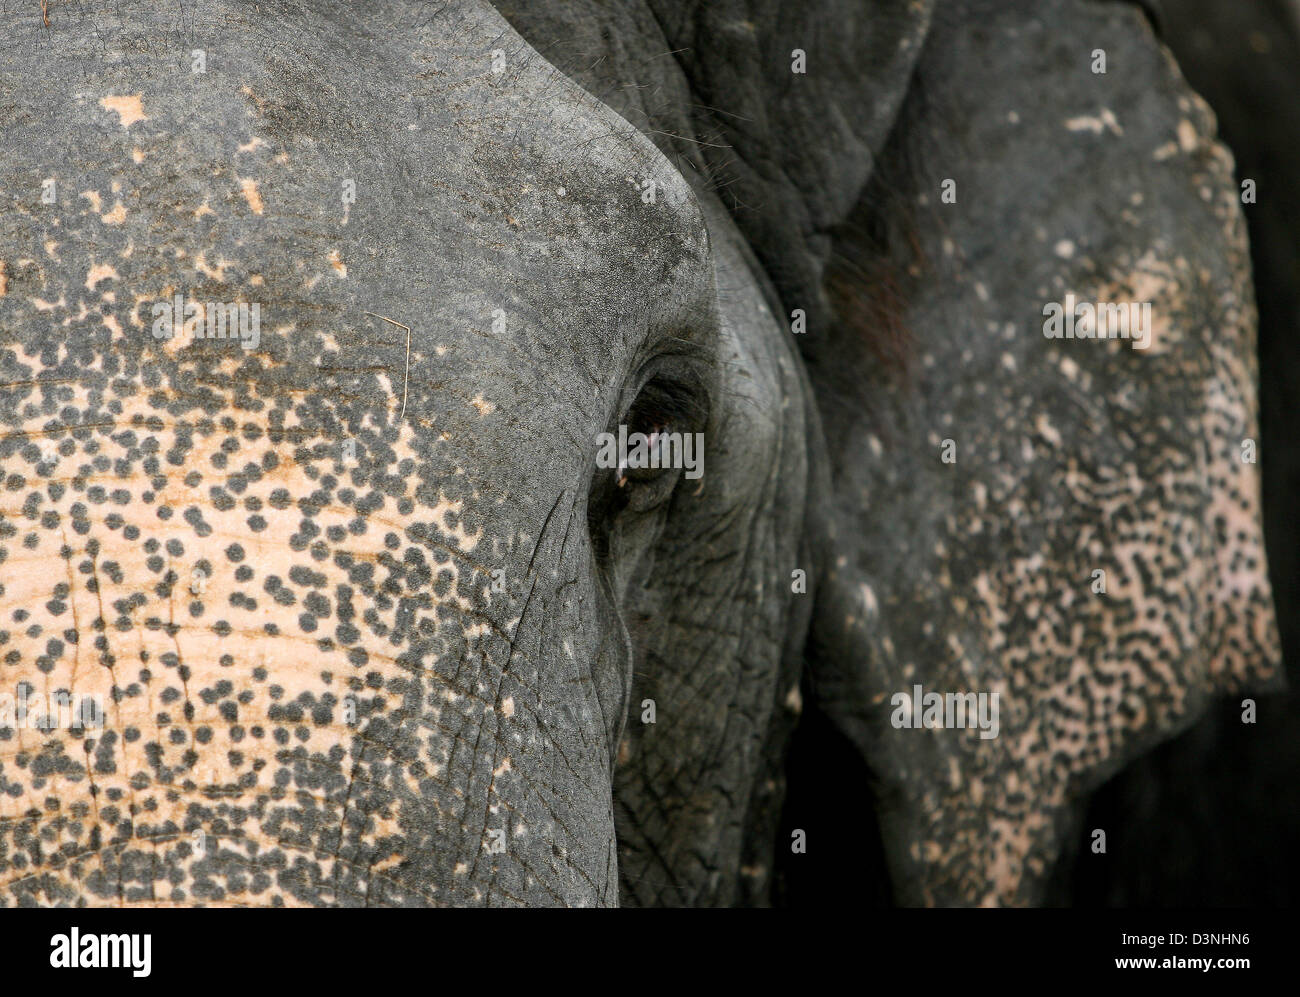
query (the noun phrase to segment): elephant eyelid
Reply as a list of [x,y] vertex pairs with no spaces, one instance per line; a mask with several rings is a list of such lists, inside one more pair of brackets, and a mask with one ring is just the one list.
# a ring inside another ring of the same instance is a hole
[[624,420],[632,432],[700,432],[707,425],[710,411],[709,398],[701,379],[690,369],[690,365],[681,365],[675,376],[657,374],[648,379],[629,408]]

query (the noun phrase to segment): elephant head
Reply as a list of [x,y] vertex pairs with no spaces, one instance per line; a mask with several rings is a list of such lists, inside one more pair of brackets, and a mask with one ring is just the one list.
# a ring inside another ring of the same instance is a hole
[[[1127,759],[1191,721],[1214,691],[1269,679],[1276,645],[1259,530],[1255,466],[1241,458],[1255,427],[1252,297],[1231,167],[1205,110],[1134,10],[1081,3],[812,3],[485,5],[481,2],[258,5],[205,0],[181,10],[85,4],[21,26],[0,60],[3,213],[0,217],[0,691],[50,705],[62,692],[103,702],[99,725],[0,723],[0,897],[8,904],[424,905],[763,902],[776,850],[800,835],[780,823],[785,746],[804,705],[832,721],[871,774],[841,792],[873,800],[896,898],[903,903],[1034,903],[1087,792]],[[1043,305],[1070,297],[1150,305],[1149,348],[1126,341],[1046,338]],[[995,698],[996,727],[927,728],[915,688]],[[680,458],[659,469],[608,447],[637,433]],[[1112,71],[1089,72],[1090,49],[1106,49]]]

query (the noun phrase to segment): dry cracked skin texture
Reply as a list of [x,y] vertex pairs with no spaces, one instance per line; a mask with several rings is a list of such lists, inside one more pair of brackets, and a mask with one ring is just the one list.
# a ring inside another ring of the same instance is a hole
[[[1033,903],[1084,793],[1134,753],[1188,721],[1212,692],[1268,679],[1277,652],[1259,538],[1255,466],[1241,463],[1241,441],[1255,436],[1252,302],[1235,186],[1209,117],[1133,10],[1062,2],[1047,5],[951,3],[894,5],[907,54],[885,72],[899,122],[845,116],[837,141],[866,158],[839,171],[816,160],[818,128],[791,145],[780,117],[692,150],[707,176],[690,171],[673,136],[716,138],[727,85],[687,58],[663,72],[694,110],[668,122],[618,103],[640,93],[611,57],[595,91],[642,128],[688,177],[696,198],[643,137],[525,51],[500,19],[471,9],[414,18],[382,46],[364,30],[301,36],[244,18],[265,63],[222,76],[230,50],[210,47],[208,81],[175,73],[176,52],[137,37],[53,110],[27,90],[5,124],[31,154],[2,161],[18,196],[0,222],[3,409],[0,628],[2,685],[103,693],[108,724],[97,737],[20,730],[0,743],[0,895],[6,903],[348,904],[599,903],[642,902],[728,902],[759,755],[779,753],[775,703],[797,704],[779,645],[803,634],[785,595],[790,565],[812,563],[816,597],[807,686],[870,762],[898,900],[917,903]],[[578,625],[604,610],[578,496],[546,484],[603,427],[638,342],[626,328],[676,324],[710,309],[704,229],[736,281],[718,289],[733,328],[772,327],[722,204],[780,292],[815,318],[880,314],[870,295],[822,293],[833,250],[862,258],[850,213],[858,183],[923,149],[901,190],[868,186],[859,203],[874,230],[906,200],[916,255],[870,247],[899,268],[911,368],[877,369],[860,339],[811,335],[801,341],[835,472],[821,489],[821,565],[800,558],[789,537],[804,524],[801,422],[772,427],[765,413],[799,409],[801,384],[782,348],[742,337],[722,365],[747,401],[704,501],[721,503],[707,531],[709,565],[663,562],[673,641],[628,678],[628,635]],[[1149,296],[1156,317],[1152,349],[1043,340],[1040,306],[1071,291],[1085,300]],[[153,340],[149,305],[179,292],[199,301],[265,301],[260,348]],[[999,691],[1002,734],[891,729],[889,694],[920,681],[929,690]],[[678,743],[632,725],[616,751],[628,681],[646,683],[686,733]],[[712,625],[721,591],[755,592],[742,633]],[[1071,40],[1086,36],[1130,71],[1093,79]],[[658,175],[669,211],[647,223],[634,181]],[[365,212],[338,197],[347,177],[385,208]],[[656,4],[667,52],[689,21]],[[740,871],[761,898],[769,856],[762,850]],[[925,89],[901,104],[901,84],[928,29],[916,72]],[[561,306],[591,338],[570,338],[546,318]],[[502,44],[511,70],[494,84],[482,61]],[[826,204],[804,204],[815,176],[837,179]],[[938,212],[939,180],[956,175],[959,201]],[[482,847],[493,829],[509,834],[508,861]],[[406,331],[366,311],[412,326],[414,367],[406,377]],[[408,79],[419,100],[393,101],[391,79]],[[550,370],[543,398],[517,371]],[[784,206],[766,217],[735,209],[734,201]],[[60,178],[57,207],[38,200],[49,176]],[[490,326],[497,306],[512,316],[505,337]],[[946,438],[959,447],[955,465],[938,460]],[[1107,572],[1107,595],[1090,592],[1096,568]]]
[[[103,732],[13,730],[0,744],[0,897],[9,904],[409,905],[500,904],[729,903],[742,879],[761,893],[768,869],[738,871],[752,793],[778,807],[770,720],[796,680],[794,596],[770,577],[796,559],[807,474],[798,366],[720,210],[700,202],[646,138],[540,58],[485,4],[395,5],[401,28],[284,11],[285,21],[210,4],[206,75],[172,70],[179,33],[163,13],[107,13],[116,58],[98,59],[69,23],[75,57],[53,63],[33,44],[32,67],[98,66],[95,83],[65,81],[53,110],[34,92],[8,113],[15,142],[2,167],[20,193],[3,216],[3,467],[0,681],[105,697]],[[732,408],[709,435],[710,488],[683,489],[669,522],[662,507],[593,527],[588,500],[597,437],[627,407],[641,370],[702,365]],[[260,302],[260,343],[153,338],[153,306],[177,295],[194,302]],[[625,705],[656,697],[661,723],[621,739]],[[735,598],[751,603],[742,627],[717,628]],[[47,177],[58,180],[56,203],[39,201]]]
[[[1254,301],[1235,177],[1207,106],[1192,93],[1137,6],[1052,0],[879,3],[866,23],[844,20],[830,3],[810,3],[806,21],[789,5],[743,2],[698,5],[653,0],[642,9],[583,4],[580,20],[555,7],[505,4],[508,16],[546,56],[644,130],[694,183],[718,192],[787,306],[805,309],[810,333],[798,339],[830,450],[831,481],[814,487],[832,508],[813,517],[825,526],[804,690],[856,746],[871,771],[870,788],[819,781],[855,799],[869,791],[880,821],[896,900],[913,904],[1028,904],[1040,899],[1058,854],[1090,844],[1077,825],[1082,799],[1127,760],[1192,721],[1216,692],[1265,688],[1277,678],[1278,647],[1259,524],[1258,465],[1243,462],[1243,443],[1257,440]],[[1042,336],[1043,305],[1073,293],[1078,300],[1151,302],[1154,343],[1142,352],[1123,342],[1049,341]],[[998,691],[1002,733],[986,742],[974,731],[893,730],[891,696],[920,682],[928,692]],[[771,71],[796,45],[817,56],[807,80]],[[839,826],[837,844],[858,852],[872,836]],[[657,35],[649,57],[621,41],[634,31]],[[1108,73],[1090,71],[1096,48],[1108,55]],[[945,180],[956,181],[956,203],[939,200]],[[1106,572],[1106,596],[1092,593],[1095,570]],[[957,463],[942,463],[944,440],[956,443]]]
[[[24,103],[14,131],[25,154],[6,163],[23,192],[4,213],[3,512],[0,516],[0,671],[5,686],[103,696],[107,717],[103,732],[8,730],[0,744],[0,892],[5,902],[214,904],[613,903],[617,896],[608,769],[620,683],[619,645],[589,647],[579,618],[594,611],[581,496],[547,494],[542,472],[586,458],[576,441],[604,428],[609,384],[624,362],[615,319],[681,266],[700,273],[700,224],[679,180],[663,179],[657,225],[638,224],[639,190],[623,180],[659,169],[653,147],[577,90],[550,118],[525,105],[528,94],[564,94],[565,82],[523,50],[494,15],[468,8],[411,20],[404,48],[371,47],[351,32],[262,36],[265,62],[235,74],[235,41],[208,49],[210,76],[174,75],[164,60],[142,79],[105,60],[101,78],[52,110]],[[153,338],[151,304],[177,296],[195,302],[262,302],[260,343]],[[369,123],[389,78],[429,79],[430,99]],[[567,344],[544,312],[586,296],[591,339]],[[484,68],[493,41],[512,49],[509,86]],[[354,65],[332,75],[329,52],[348,51],[376,92],[357,89]],[[339,194],[352,177],[372,210],[353,209]],[[548,288],[551,296],[503,298],[491,288]],[[508,310],[515,335],[493,336],[494,308]],[[416,326],[407,384],[407,333],[367,311]],[[520,370],[552,371],[543,400]],[[486,844],[497,829],[507,835],[508,868]],[[38,200],[46,176],[58,179],[55,205]],[[566,279],[550,276],[551,259],[569,256]]]

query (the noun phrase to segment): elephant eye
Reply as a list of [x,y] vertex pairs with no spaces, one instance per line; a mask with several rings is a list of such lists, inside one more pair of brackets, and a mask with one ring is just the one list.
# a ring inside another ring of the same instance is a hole
[[666,503],[682,477],[699,478],[703,472],[705,426],[708,414],[707,398],[700,379],[691,372],[691,365],[670,363],[647,378],[617,424],[603,434],[589,504],[589,515],[594,536],[602,532],[620,513],[645,513]]
[[619,464],[614,470],[616,487],[625,488],[630,484],[643,483],[674,469],[674,442],[682,437],[679,429],[675,431],[669,414],[655,407],[648,406],[631,411],[626,424],[628,440],[640,442],[644,437],[644,444],[629,447],[619,454]]
[[[614,469],[615,487],[622,489],[666,478],[677,479],[684,471],[691,472],[702,467],[703,427],[706,415],[699,386],[692,378],[670,377],[662,373],[647,380],[624,417],[618,450],[618,462]],[[621,443],[625,435],[627,446]]]

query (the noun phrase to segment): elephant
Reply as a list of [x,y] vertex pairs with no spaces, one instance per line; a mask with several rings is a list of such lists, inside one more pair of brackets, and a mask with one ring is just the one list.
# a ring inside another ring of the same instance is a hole
[[[10,906],[694,906],[780,903],[804,866],[827,855],[890,904],[1043,904],[1062,860],[1079,849],[1088,796],[1127,764],[1195,722],[1221,694],[1274,687],[1280,659],[1259,508],[1255,309],[1238,185],[1206,104],[1188,87],[1141,6],[1066,0],[748,0],[552,4],[199,0],[145,5],[83,4],[12,18],[0,62],[0,469],[0,693],[48,706],[45,723],[0,720],[0,903]],[[825,751],[803,765],[832,821],[810,832],[788,764],[797,730],[821,730]],[[696,462],[600,458],[613,438],[701,443]],[[83,723],[55,716],[76,695],[99,705]]]

